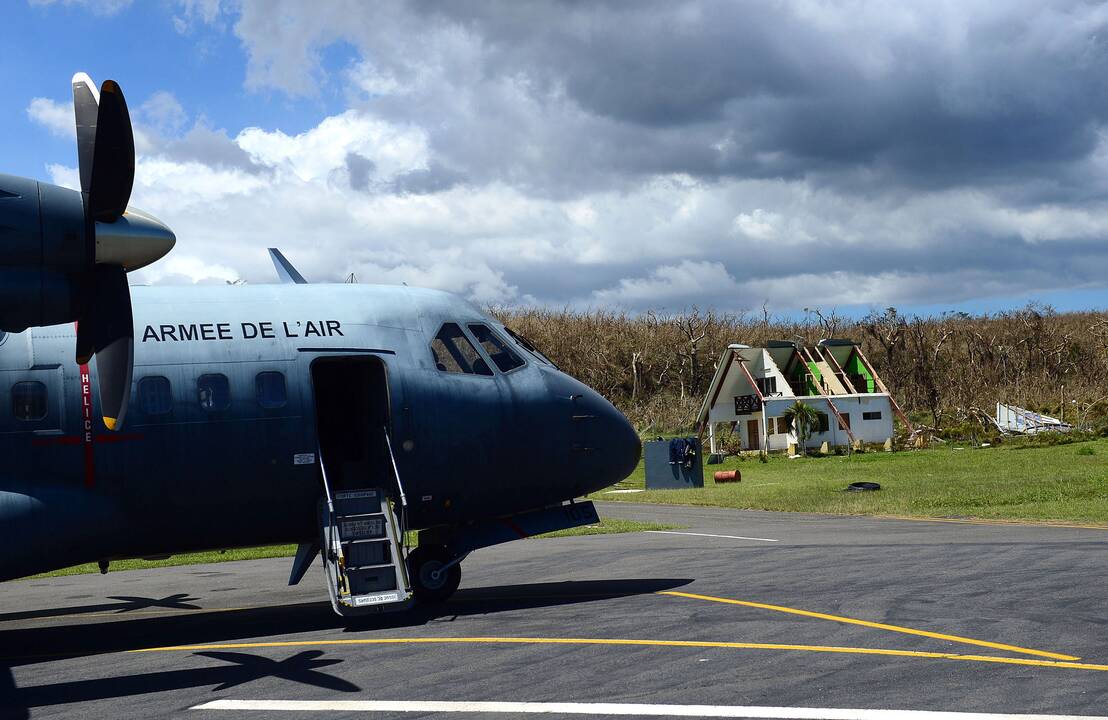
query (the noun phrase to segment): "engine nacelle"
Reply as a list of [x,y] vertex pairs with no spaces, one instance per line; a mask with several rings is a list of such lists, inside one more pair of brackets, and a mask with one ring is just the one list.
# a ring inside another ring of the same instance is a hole
[[20,177],[0,175],[0,330],[18,332],[33,326],[45,326],[72,322],[79,319],[83,305],[92,300],[90,278],[95,263],[121,266],[128,272],[152,263],[170,251],[175,243],[175,235],[156,218],[135,208],[129,208],[112,223],[94,222],[91,233],[86,232],[82,195],[76,191]]
[[29,327],[59,324],[77,320],[87,274],[93,263],[95,250],[86,233],[82,200],[80,192],[19,177],[0,175],[0,330],[19,332]]

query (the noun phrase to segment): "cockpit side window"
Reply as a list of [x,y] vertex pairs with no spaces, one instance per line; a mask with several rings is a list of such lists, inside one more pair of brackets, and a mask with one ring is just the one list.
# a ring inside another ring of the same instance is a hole
[[470,324],[468,328],[500,371],[506,373],[524,365],[524,360],[487,326],[482,324]]
[[442,372],[473,374],[491,376],[492,372],[470,341],[465,336],[461,328],[456,323],[445,323],[431,343],[431,348],[437,368]]
[[505,330],[517,344],[527,351],[539,360],[553,367],[557,367],[553,362],[540,351],[529,341],[506,326]]

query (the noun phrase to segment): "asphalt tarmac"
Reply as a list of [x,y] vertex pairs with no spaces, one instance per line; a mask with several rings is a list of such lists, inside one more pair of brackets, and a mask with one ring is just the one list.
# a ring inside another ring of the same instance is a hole
[[615,503],[600,505],[601,516],[656,520],[686,526],[676,533],[641,533],[521,541],[479,551],[465,561],[460,592],[445,605],[346,624],[330,610],[318,565],[298,587],[285,587],[291,560],[264,560],[12,582],[0,586],[0,717],[7,718],[299,718],[525,717],[540,711],[546,717],[667,716],[865,718],[888,716],[871,710],[1108,715],[1108,531],[1102,529],[818,516]]

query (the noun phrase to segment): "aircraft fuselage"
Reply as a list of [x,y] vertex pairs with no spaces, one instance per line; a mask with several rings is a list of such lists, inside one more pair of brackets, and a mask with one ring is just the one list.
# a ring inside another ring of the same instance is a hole
[[491,375],[445,372],[429,347],[444,323],[485,325],[511,344],[503,326],[460,298],[437,291],[368,285],[256,285],[231,287],[133,288],[135,344],[132,394],[123,432],[107,432],[100,418],[95,359],[85,370],[74,362],[74,326],[36,328],[0,339],[0,343],[0,439],[5,462],[0,473],[0,580],[101,559],[156,556],[196,550],[311,540],[317,534],[317,507],[321,492],[313,364],[334,358],[373,357],[383,364],[387,383],[387,430],[408,504],[409,527],[455,526],[561,502],[625,478],[638,460],[638,438],[624,417],[596,392],[513,344],[526,364],[507,373],[497,369],[485,349],[480,352]]

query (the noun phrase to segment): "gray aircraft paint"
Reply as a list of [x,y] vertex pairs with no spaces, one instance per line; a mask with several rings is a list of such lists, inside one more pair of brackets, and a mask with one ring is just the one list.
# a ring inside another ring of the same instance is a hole
[[[390,433],[409,502],[412,528],[458,524],[550,505],[611,484],[630,473],[639,457],[638,438],[625,418],[593,390],[515,347],[527,365],[508,373],[485,376],[444,373],[436,368],[428,345],[444,322],[484,322],[510,342],[502,326],[459,297],[437,291],[392,286],[288,284],[173,288],[133,287],[135,347],[131,410],[121,433],[108,433],[99,419],[95,358],[85,384],[73,359],[73,325],[36,328],[0,339],[0,449],[7,461],[0,471],[0,580],[93,560],[313,539],[317,531],[315,511],[320,492],[317,451],[310,366],[319,357],[375,355],[387,366],[391,411]],[[29,423],[14,418],[11,395],[13,383],[34,379],[47,385],[49,405],[45,419]],[[173,403],[169,415],[148,417],[134,388],[147,376],[166,376],[172,385]],[[206,412],[198,404],[197,378],[212,372],[229,377],[232,405],[224,412]],[[255,401],[255,375],[268,370],[284,373],[288,398],[285,407],[265,410]],[[86,443],[82,388],[89,387],[91,427]]]

